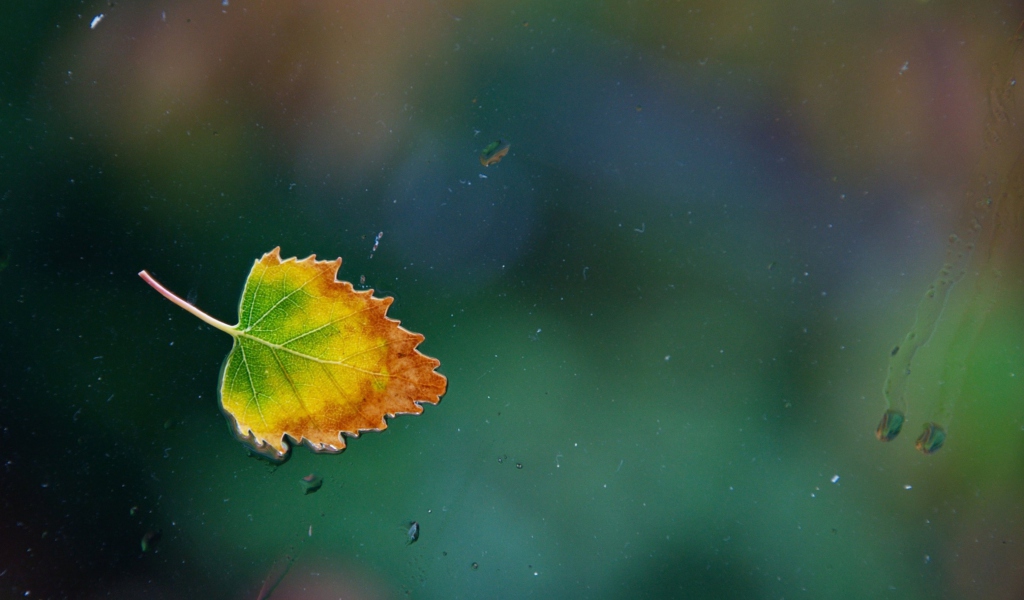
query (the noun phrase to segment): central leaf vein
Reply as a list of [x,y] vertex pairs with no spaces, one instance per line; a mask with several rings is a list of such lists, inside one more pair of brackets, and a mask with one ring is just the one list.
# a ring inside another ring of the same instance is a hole
[[[346,367],[362,373],[383,377],[386,375],[382,372],[377,372],[357,367],[342,360],[330,360],[310,355],[279,344],[274,343],[247,333],[243,332],[238,336],[264,345],[273,350],[278,350],[286,352],[303,359],[322,364],[340,366]],[[380,345],[364,349],[346,356],[345,361],[361,354],[389,346],[389,342],[385,341]]]

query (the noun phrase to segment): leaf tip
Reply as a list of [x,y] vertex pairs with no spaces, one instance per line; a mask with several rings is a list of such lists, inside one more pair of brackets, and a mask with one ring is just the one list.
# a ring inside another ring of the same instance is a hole
[[267,252],[256,262],[258,263],[277,264],[281,264],[280,246],[278,246]]

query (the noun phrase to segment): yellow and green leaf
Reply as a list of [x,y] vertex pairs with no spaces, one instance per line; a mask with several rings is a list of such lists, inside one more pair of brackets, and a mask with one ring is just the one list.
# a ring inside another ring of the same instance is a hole
[[385,314],[393,298],[374,298],[371,291],[355,291],[350,283],[335,279],[342,260],[319,261],[314,258],[281,260],[278,247],[255,262],[246,282],[239,308],[239,322],[234,327],[218,321],[166,290],[145,271],[139,275],[168,299],[234,339],[234,343],[221,371],[220,403],[236,435],[262,454],[278,461],[288,457],[288,440],[305,444],[316,452],[339,452],[346,446],[342,435],[357,436],[362,431],[386,429],[386,416],[422,413],[421,403],[437,404],[447,388],[446,378],[435,371],[440,362],[415,350],[424,337],[406,330]]

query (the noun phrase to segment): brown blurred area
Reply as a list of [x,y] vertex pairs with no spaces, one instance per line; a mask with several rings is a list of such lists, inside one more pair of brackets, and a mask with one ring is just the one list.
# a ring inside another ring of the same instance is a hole
[[[312,178],[360,179],[363,172],[378,169],[398,152],[405,130],[420,113],[409,104],[420,92],[416,88],[438,61],[437,48],[447,42],[453,17],[434,3],[406,2],[266,2],[226,4],[186,0],[163,8],[157,3],[116,5],[95,29],[73,38],[71,72],[79,85],[63,99],[67,117],[75,127],[87,133],[125,169],[176,177],[190,171],[197,178],[211,172],[229,172],[243,160],[281,161],[309,172]],[[245,156],[253,139],[261,141],[263,156]]]
[[545,10],[531,3],[509,8],[507,15],[468,3],[366,2],[220,3],[195,1],[170,4],[114,5],[96,29],[69,39],[73,77],[82,84],[63,99],[67,118],[129,167],[156,173],[230,171],[255,137],[267,144],[258,160],[287,162],[317,182],[324,178],[356,180],[390,163],[410,142],[409,128],[441,118],[429,96],[451,94],[470,73],[458,68],[487,61],[521,44],[513,26],[534,30],[574,16],[610,39],[620,39],[669,70],[702,66],[731,77],[748,78],[779,105],[776,118],[806,140],[823,169],[846,179],[867,170],[884,177],[917,178],[923,188],[947,186],[971,168],[977,157],[985,87],[989,84],[985,68],[1012,34],[1009,12],[985,14],[983,2],[954,9],[906,2],[871,11],[865,7],[805,7],[794,4],[649,2],[622,11],[609,7],[592,14],[579,14],[579,6]]

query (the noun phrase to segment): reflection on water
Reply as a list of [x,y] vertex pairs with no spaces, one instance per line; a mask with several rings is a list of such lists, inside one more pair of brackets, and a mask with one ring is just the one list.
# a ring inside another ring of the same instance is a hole
[[888,406],[875,432],[879,440],[890,441],[899,434],[910,409],[908,385],[917,352],[927,345],[934,346],[934,359],[943,363],[938,387],[929,386],[927,392],[935,397],[915,400],[914,407],[920,406],[925,419],[924,430],[914,444],[922,453],[931,454],[943,446],[957,400],[962,396],[968,360],[974,350],[981,330],[996,301],[997,287],[1005,267],[1021,259],[1013,253],[1021,234],[1021,212],[1024,205],[1024,141],[1020,124],[1024,118],[1024,107],[1018,105],[1017,77],[1024,77],[1024,53],[1021,49],[1021,37],[1011,40],[1008,56],[1000,58],[993,67],[987,98],[988,106],[982,158],[964,199],[964,209],[955,233],[950,235],[945,261],[936,280],[929,286],[919,305],[913,327],[892,351],[883,393]]

